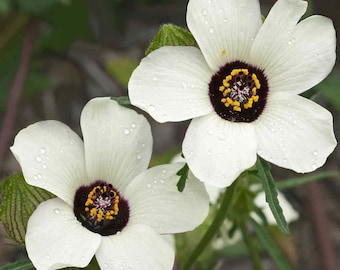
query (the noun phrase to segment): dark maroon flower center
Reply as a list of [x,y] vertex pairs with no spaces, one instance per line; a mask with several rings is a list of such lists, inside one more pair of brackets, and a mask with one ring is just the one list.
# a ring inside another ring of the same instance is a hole
[[268,83],[263,71],[255,67],[240,61],[236,61],[223,65],[217,73],[213,75],[209,84],[209,94],[210,100],[217,114],[223,119],[234,122],[251,122],[256,120],[262,112],[265,106],[268,92]]
[[128,203],[111,184],[99,180],[88,186],[81,186],[76,192],[74,202],[74,211],[75,215],[82,225],[91,231],[106,236],[115,234],[123,229],[129,221],[129,208]]

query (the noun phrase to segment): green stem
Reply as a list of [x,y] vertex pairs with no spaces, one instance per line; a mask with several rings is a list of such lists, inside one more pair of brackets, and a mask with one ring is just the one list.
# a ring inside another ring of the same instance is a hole
[[241,231],[243,238],[244,242],[247,247],[252,260],[254,270],[263,270],[262,264],[260,259],[258,251],[253,242],[250,238],[249,232],[246,227],[246,223],[244,221],[239,227]]
[[197,259],[210,242],[223,223],[230,205],[232,198],[232,197],[236,184],[237,181],[234,181],[232,185],[227,188],[224,194],[219,208],[214,219],[204,235],[198,244],[190,255],[183,267],[182,270],[190,270],[193,265]]
[[338,171],[324,171],[326,172],[322,172],[311,174],[312,175],[300,176],[295,178],[291,178],[284,180],[278,181],[277,180],[276,185],[279,190],[282,190],[299,186],[306,184],[310,182],[321,180],[325,178],[333,178],[338,177],[340,176],[340,172]]

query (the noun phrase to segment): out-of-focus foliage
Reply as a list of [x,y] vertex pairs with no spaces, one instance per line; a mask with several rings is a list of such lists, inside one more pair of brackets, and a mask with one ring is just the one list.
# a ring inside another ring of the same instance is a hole
[[58,4],[62,4],[67,5],[71,3],[71,0],[1,0],[0,3],[0,15],[5,15],[16,10],[20,12],[27,13],[34,15],[38,15],[52,7],[53,5]]

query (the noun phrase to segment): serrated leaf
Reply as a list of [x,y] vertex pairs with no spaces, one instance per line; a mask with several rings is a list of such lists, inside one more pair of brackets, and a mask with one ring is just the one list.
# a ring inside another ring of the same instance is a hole
[[160,27],[160,29],[154,38],[145,52],[145,55],[147,55],[151,52],[163,46],[197,46],[196,42],[193,36],[190,32],[183,28],[172,24],[165,24]]
[[16,241],[19,245],[24,246],[24,242],[28,219],[40,203],[54,197],[54,195],[42,189],[28,185],[24,179],[22,174],[13,174],[5,179],[0,186],[0,194],[2,198],[0,206],[0,218],[9,236]]
[[33,265],[30,261],[26,260],[27,261],[19,261],[5,265],[0,267],[0,270],[33,270],[35,269]]
[[272,212],[277,224],[280,229],[284,234],[289,235],[289,230],[287,222],[285,218],[281,207],[277,198],[278,194],[276,185],[270,171],[270,166],[268,162],[258,157],[256,164],[258,170],[259,178],[261,179],[264,191],[266,196],[266,200]]
[[251,219],[251,224],[252,224],[259,239],[264,248],[265,248],[273,260],[276,264],[278,268],[278,269],[285,270],[291,270],[292,268],[287,260],[281,253],[274,241],[270,235],[263,226],[259,225],[255,220]]
[[181,177],[177,183],[177,185],[178,191],[182,192],[184,190],[186,183],[186,181],[188,177],[189,168],[187,164],[186,164],[175,174]]

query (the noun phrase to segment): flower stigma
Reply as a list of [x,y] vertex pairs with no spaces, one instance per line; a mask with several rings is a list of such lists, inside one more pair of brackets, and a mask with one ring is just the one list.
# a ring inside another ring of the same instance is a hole
[[224,119],[233,122],[251,122],[257,119],[262,112],[265,106],[268,89],[266,77],[262,71],[245,63],[239,61],[235,61],[224,66],[213,76],[209,85],[209,92],[210,100],[217,114]]
[[115,234],[123,229],[126,225],[129,219],[129,207],[127,202],[112,185],[102,181],[95,181],[94,183],[88,186],[82,186],[77,190],[74,201],[74,212],[77,218],[82,224],[85,227],[91,231],[98,233],[105,236]]

